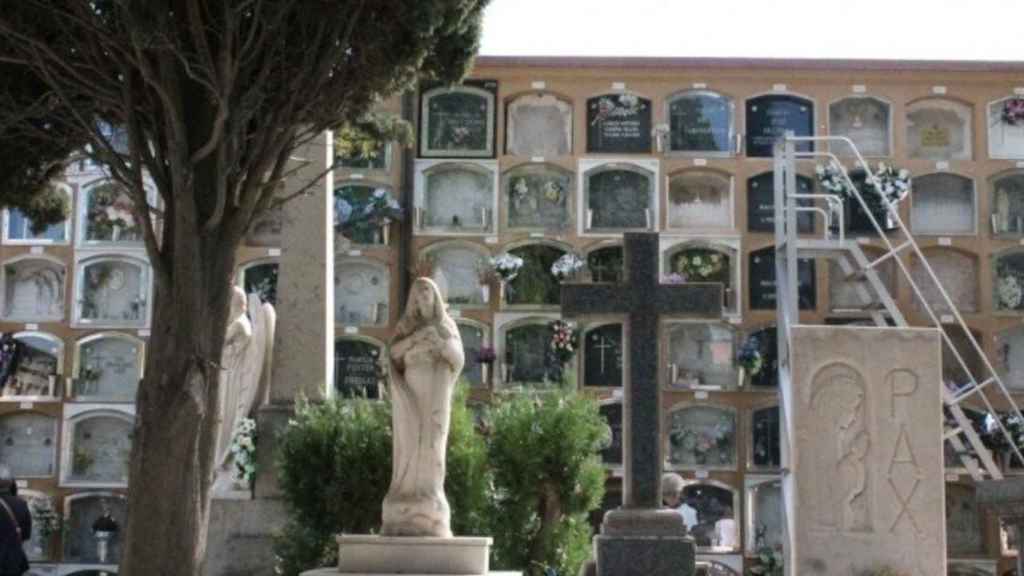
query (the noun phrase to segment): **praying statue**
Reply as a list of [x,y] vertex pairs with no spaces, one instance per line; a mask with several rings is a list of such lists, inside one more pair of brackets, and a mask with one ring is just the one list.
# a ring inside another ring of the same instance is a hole
[[393,463],[391,484],[384,500],[382,534],[392,536],[451,537],[449,507],[444,491],[446,448],[455,383],[464,365],[464,357],[460,335],[456,324],[448,314],[438,286],[430,279],[418,278],[412,285],[404,315],[398,323],[390,348],[391,375],[389,388],[393,415]]
[[272,304],[262,302],[258,294],[246,295],[242,289],[236,286],[233,291],[230,315],[221,360],[221,369],[219,378],[220,414],[215,465],[214,493],[221,493],[240,489],[246,490],[249,486],[237,486],[231,475],[235,464],[231,447],[234,435],[241,421],[250,417],[268,389],[271,375],[271,363],[276,322],[276,314]]

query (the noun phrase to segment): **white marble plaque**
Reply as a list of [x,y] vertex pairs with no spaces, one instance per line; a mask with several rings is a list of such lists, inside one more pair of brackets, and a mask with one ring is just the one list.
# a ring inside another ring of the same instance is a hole
[[673,228],[732,228],[732,178],[717,172],[693,170],[681,173],[669,179],[668,206],[668,227]]
[[336,263],[334,285],[335,322],[346,325],[382,325],[388,323],[389,314],[390,274],[386,266],[365,261],[343,260]]
[[93,339],[82,343],[78,349],[76,388],[76,397],[80,399],[115,401],[129,401],[134,400],[141,374],[140,350],[141,344],[129,339],[110,336]]
[[438,285],[447,302],[452,305],[484,305],[483,296],[480,286],[479,272],[485,265],[486,255],[467,246],[457,244],[442,246],[429,251],[429,256],[435,261],[435,267],[433,279]]
[[934,160],[970,160],[972,156],[972,128],[970,107],[951,100],[941,99],[926,99],[910,104],[907,108],[907,153],[910,158]]
[[[961,312],[973,312],[978,310],[978,268],[976,259],[972,256],[952,249],[945,248],[925,251],[925,256],[943,287],[953,302]],[[916,257],[912,259],[911,270],[912,279],[921,289],[922,295],[936,313],[947,313],[951,311],[920,261]],[[921,303],[915,297],[915,306],[921,311]]]
[[974,232],[976,219],[973,180],[955,174],[937,173],[914,178],[912,187],[911,228],[917,234],[969,234]]
[[422,224],[424,228],[438,228],[454,231],[483,231],[489,228],[490,211],[493,205],[494,183],[492,175],[487,171],[471,165],[463,164],[443,164],[430,169],[425,173],[424,210]]
[[48,260],[38,259],[23,259],[5,265],[3,270],[4,286],[4,317],[9,320],[59,320],[63,318],[65,297],[65,267]]
[[14,413],[0,418],[0,463],[9,467],[13,476],[19,478],[51,477],[55,474],[56,452],[58,443],[56,418],[36,413]]
[[[829,131],[831,136],[845,136],[852,140],[861,154],[866,157],[887,157],[890,151],[890,104],[876,98],[864,96],[865,97],[848,97],[829,105]],[[852,155],[852,151],[847,144],[833,144],[833,150],[838,154],[844,156]]]
[[127,484],[133,429],[132,421],[119,415],[106,414],[86,415],[71,424],[70,455],[70,469],[66,474],[67,481],[118,485]]
[[737,384],[737,369],[735,363],[735,332],[731,325],[714,323],[679,323],[669,328],[669,363],[674,366],[672,373],[674,379],[668,384],[673,388],[686,388],[707,387],[725,389],[735,388]]
[[148,291],[148,271],[135,262],[116,260],[99,260],[85,264],[78,287],[79,312],[81,321],[102,324],[137,325],[145,323]]
[[571,154],[572,136],[572,108],[569,103],[550,94],[528,94],[516,98],[507,105],[506,154],[521,156],[539,156],[556,157]]

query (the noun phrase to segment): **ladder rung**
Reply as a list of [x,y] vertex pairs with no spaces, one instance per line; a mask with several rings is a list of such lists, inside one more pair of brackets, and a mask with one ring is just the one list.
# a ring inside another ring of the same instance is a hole
[[951,438],[955,437],[963,432],[963,428],[957,427],[946,431],[943,436],[944,441],[948,440]]
[[958,388],[958,393],[953,400],[954,403],[959,403],[968,398],[972,395],[980,391],[984,387],[995,381],[993,376],[978,384],[974,384],[972,380],[971,384],[965,385],[962,392],[960,388]]
[[870,262],[867,266],[867,268],[873,268],[906,249],[914,245],[912,240],[909,240],[895,247],[890,251]]

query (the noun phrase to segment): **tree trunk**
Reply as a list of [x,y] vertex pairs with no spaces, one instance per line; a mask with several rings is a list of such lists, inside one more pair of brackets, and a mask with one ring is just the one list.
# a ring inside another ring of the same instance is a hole
[[541,491],[541,500],[539,504],[540,510],[538,511],[541,521],[541,526],[531,547],[530,566],[528,573],[541,575],[546,564],[546,559],[552,543],[551,541],[562,515],[559,487],[549,481],[542,484]]
[[[183,222],[179,222],[166,274],[154,273],[154,310],[144,378],[139,388],[131,461],[129,498],[120,576],[199,576],[204,562],[209,515],[209,498],[214,462],[214,439],[220,411],[217,392],[220,357],[227,321],[237,243],[202,236],[193,227],[192,234],[180,234]],[[165,233],[176,227],[164,226]]]

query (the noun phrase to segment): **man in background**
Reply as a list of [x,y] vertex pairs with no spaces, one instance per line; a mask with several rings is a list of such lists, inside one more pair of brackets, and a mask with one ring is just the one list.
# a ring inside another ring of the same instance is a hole
[[698,517],[696,509],[691,506],[682,499],[685,482],[681,476],[675,473],[665,473],[662,479],[662,494],[663,504],[667,507],[677,511],[682,517],[688,531],[692,531],[693,527],[697,525],[698,521]]

